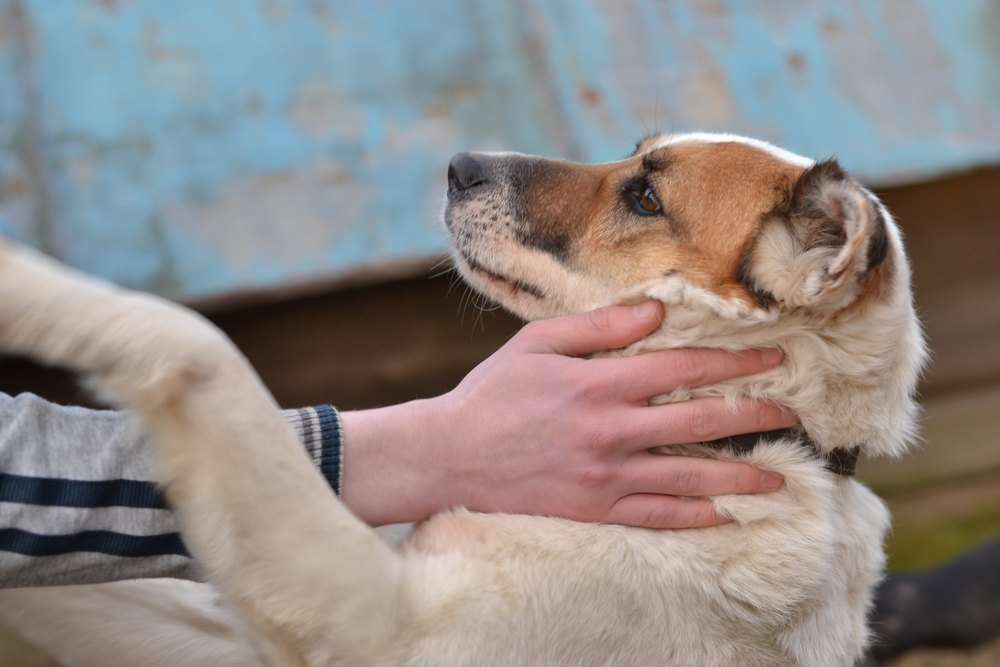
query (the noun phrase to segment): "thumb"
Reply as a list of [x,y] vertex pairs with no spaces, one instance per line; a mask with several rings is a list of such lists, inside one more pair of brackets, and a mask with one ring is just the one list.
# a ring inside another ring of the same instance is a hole
[[661,302],[649,300],[632,306],[609,306],[578,314],[533,322],[523,329],[524,342],[531,351],[555,353],[570,356],[582,356],[602,351],[624,347],[641,339],[657,328],[663,320],[664,311]]

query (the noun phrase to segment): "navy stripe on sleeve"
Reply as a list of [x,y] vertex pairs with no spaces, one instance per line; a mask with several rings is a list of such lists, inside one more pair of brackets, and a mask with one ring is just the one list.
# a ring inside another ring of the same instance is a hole
[[0,501],[47,506],[78,507],[108,507],[115,506],[154,509],[167,509],[164,498],[153,482],[121,479],[98,481],[87,481],[28,476],[0,473]]
[[319,422],[321,433],[321,442],[319,466],[321,472],[327,480],[336,495],[340,495],[342,491],[340,487],[341,482],[342,448],[340,428],[336,411],[331,405],[326,404],[315,407]]
[[98,530],[58,535],[45,535],[14,528],[0,529],[0,551],[7,551],[29,556],[54,556],[77,552],[93,552],[122,557],[144,557],[168,555],[190,556],[178,532],[144,536]]

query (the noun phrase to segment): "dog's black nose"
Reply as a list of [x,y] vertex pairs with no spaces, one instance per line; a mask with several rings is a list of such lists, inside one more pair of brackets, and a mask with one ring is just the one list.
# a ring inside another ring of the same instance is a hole
[[486,168],[482,160],[473,154],[469,153],[461,153],[456,155],[450,160],[448,171],[448,188],[450,193],[455,193],[467,190],[487,182]]

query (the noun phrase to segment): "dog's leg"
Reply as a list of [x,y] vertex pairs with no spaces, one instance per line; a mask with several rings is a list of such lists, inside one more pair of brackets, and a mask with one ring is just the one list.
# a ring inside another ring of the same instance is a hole
[[180,518],[185,542],[262,640],[262,650],[270,661],[282,664],[310,664],[317,655],[338,664],[375,664],[393,661],[399,605],[400,559],[336,499],[307,458],[275,404],[245,359],[219,331],[194,313],[154,297],[132,293],[80,275],[32,251],[0,241],[0,348],[95,374],[99,385],[130,405],[157,444],[161,479]]

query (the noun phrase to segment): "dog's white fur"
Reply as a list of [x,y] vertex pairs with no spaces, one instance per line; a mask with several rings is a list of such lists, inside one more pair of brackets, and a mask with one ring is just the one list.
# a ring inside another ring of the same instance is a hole
[[[248,365],[227,340],[198,317],[152,297],[132,295],[81,277],[21,248],[0,248],[0,347],[98,374],[101,385],[125,401],[157,440],[163,482],[180,516],[186,541],[236,614],[214,608],[207,595],[175,582],[131,582],[76,589],[66,611],[58,589],[0,593],[1,613],[70,665],[422,665],[850,665],[868,641],[864,617],[884,560],[880,543],[890,521],[884,504],[858,481],[829,474],[821,460],[793,441],[767,442],[742,455],[693,447],[676,451],[744,460],[784,476],[785,486],[773,494],[717,497],[714,502],[734,523],[700,531],[654,531],[537,517],[448,512],[421,524],[395,552],[333,498]],[[658,332],[619,354],[691,345],[740,349],[779,345],[787,356],[782,366],[754,378],[661,398],[674,401],[693,395],[751,396],[790,406],[822,450],[862,445],[865,453],[899,455],[914,436],[916,409],[912,396],[925,351],[909,293],[909,271],[898,231],[884,209],[892,265],[888,295],[844,317],[861,288],[853,268],[867,253],[863,191],[830,192],[850,213],[843,247],[802,250],[778,228],[765,229],[755,251],[759,279],[787,299],[780,309],[756,308],[675,275],[645,282],[624,293],[559,294],[577,307],[652,297],[665,302],[668,315]],[[508,242],[492,245],[493,259],[545,267],[555,289],[584,284],[537,252]],[[95,642],[96,619],[80,611],[87,608],[108,619],[106,638]],[[469,280],[488,293],[491,287],[466,266]]]

